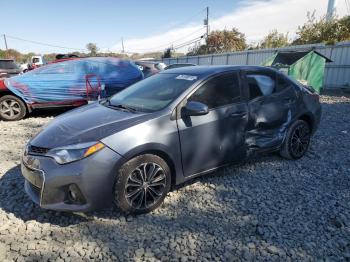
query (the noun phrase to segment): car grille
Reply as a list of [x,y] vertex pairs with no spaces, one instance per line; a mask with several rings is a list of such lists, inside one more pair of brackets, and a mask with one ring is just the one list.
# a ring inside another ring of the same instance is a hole
[[46,154],[49,150],[49,148],[38,147],[30,145],[28,149],[28,153],[31,154],[38,155],[42,155]]

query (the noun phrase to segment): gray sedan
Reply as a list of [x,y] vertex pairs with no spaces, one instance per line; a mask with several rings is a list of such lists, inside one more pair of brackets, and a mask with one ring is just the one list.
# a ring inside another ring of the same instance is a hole
[[320,119],[321,111],[319,96],[310,89],[292,80],[278,71],[266,67],[230,66],[197,66],[167,70],[137,83],[108,99],[79,108],[57,117],[28,143],[24,151],[21,168],[25,181],[25,189],[30,198],[43,208],[67,211],[87,211],[108,206],[114,203],[123,211],[129,213],[145,213],[157,208],[163,201],[171,187],[197,176],[205,174],[223,166],[242,161],[253,155],[269,152],[278,152],[287,159],[298,159],[306,153],[313,133],[316,129]]

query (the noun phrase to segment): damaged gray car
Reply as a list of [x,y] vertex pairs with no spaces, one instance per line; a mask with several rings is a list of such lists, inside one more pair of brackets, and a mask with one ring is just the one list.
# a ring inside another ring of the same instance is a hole
[[143,213],[151,211],[160,206],[171,187],[197,176],[210,172],[220,167],[242,161],[252,155],[269,152],[278,152],[287,159],[299,159],[307,152],[311,137],[319,124],[321,113],[319,96],[310,89],[292,80],[283,74],[271,68],[243,66],[197,66],[167,70],[135,84],[106,100],[100,101],[74,110],[57,117],[28,143],[23,154],[21,169],[25,180],[25,190],[34,202],[47,209],[83,212],[108,206],[114,203],[123,211],[129,213]]

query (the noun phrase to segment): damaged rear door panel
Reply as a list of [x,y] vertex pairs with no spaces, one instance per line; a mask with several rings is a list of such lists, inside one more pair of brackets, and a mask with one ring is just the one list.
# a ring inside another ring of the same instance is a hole
[[247,126],[246,137],[245,139],[247,147],[250,152],[257,150],[261,151],[277,149],[282,144],[287,128],[292,121],[297,109],[296,104],[297,98],[295,90],[292,83],[282,75],[272,70],[253,70],[251,71],[244,71],[243,75],[248,103],[249,118]]

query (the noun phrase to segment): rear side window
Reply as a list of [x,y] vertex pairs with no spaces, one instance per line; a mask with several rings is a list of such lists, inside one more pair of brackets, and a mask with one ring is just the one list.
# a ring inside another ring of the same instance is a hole
[[209,109],[210,109],[230,104],[240,101],[240,91],[238,73],[230,73],[215,77],[209,80],[200,87],[189,99],[189,101],[193,101],[200,102],[207,105]]
[[246,72],[246,78],[250,94],[250,99],[253,99],[257,97],[266,96],[273,94],[276,90],[276,84],[275,77],[276,79],[275,73],[271,72],[256,72],[252,73],[248,72],[247,74]]

